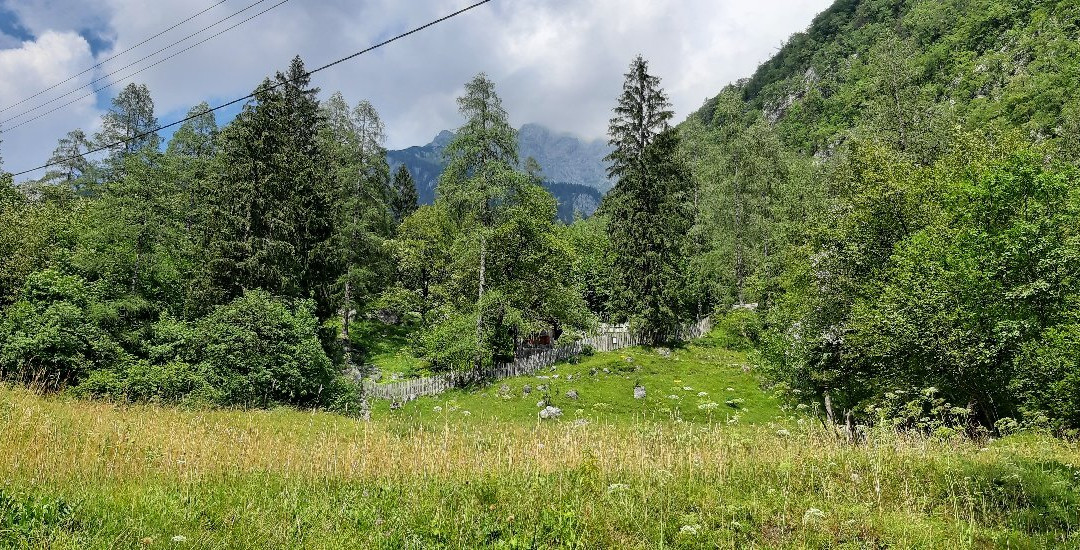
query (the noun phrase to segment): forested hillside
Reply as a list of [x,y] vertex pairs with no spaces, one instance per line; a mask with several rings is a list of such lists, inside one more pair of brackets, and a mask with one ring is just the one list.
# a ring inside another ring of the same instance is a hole
[[759,362],[778,384],[837,422],[864,423],[886,419],[923,430],[981,426],[1010,428],[1018,422],[1053,427],[1079,427],[1080,368],[1076,311],[1080,249],[1080,177],[1077,173],[1080,58],[1080,6],[1073,2],[953,0],[839,0],[748,79],[727,87],[680,126],[684,153],[694,172],[702,203],[693,235],[701,287],[722,302],[756,302],[762,349]]

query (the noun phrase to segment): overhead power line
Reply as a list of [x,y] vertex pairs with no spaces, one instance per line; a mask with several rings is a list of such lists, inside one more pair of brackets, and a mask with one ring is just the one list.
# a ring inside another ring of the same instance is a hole
[[[183,123],[204,115],[247,100],[256,97],[254,92],[247,95],[199,112],[168,124],[159,126],[152,130],[90,150],[82,154],[53,161],[34,168],[14,173],[11,176],[20,176],[65,162],[77,159],[143,138],[163,130]],[[493,0],[482,0],[452,13],[354,53],[306,72],[301,78],[306,78],[316,73],[332,67],[417,33],[458,16],[490,2]],[[285,84],[292,83],[295,79],[285,79],[258,91],[267,91],[275,89]]]
[[[178,52],[172,54],[148,66],[99,88],[90,93],[64,104],[45,113],[23,121],[8,128],[5,132],[23,125],[75,103],[136,75],[146,70],[223,34],[283,4],[289,0],[283,0],[273,6],[241,21]],[[192,38],[241,14],[269,0],[256,0],[252,4],[220,20],[133,62],[89,82],[86,86],[91,86],[120,72],[134,66]],[[80,86],[23,112],[0,121],[2,125],[25,116],[80,91],[84,87]]]
[[24,103],[56,88],[73,80],[103,65],[108,62],[121,56],[163,35],[180,26],[225,3],[228,0],[222,0],[163,30],[118,53],[111,56],[86,69],[81,72],[71,76],[64,80],[37,92],[17,102],[0,109],[0,114]]

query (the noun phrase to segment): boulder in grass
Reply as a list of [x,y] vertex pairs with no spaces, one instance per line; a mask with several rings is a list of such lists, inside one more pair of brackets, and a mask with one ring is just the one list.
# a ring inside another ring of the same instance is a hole
[[539,412],[540,419],[552,419],[560,417],[562,413],[561,409],[552,406],[548,406]]
[[573,400],[577,400],[579,397],[579,395],[577,391],[572,389],[566,392],[566,397]]
[[634,399],[644,399],[646,396],[646,390],[644,386],[638,385],[634,387]]
[[531,385],[527,384],[526,383],[523,387],[522,392],[523,390],[523,395],[527,396],[531,393],[532,389]]
[[664,358],[670,358],[672,355],[672,351],[665,347],[660,347],[655,350],[657,354],[658,354]]

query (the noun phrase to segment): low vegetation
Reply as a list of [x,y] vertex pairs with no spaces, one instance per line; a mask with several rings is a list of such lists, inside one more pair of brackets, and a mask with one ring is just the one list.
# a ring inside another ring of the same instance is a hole
[[[509,400],[499,396],[501,384],[412,403],[364,423],[337,415],[280,408],[262,411],[213,411],[47,397],[14,387],[0,387],[0,545],[20,547],[274,548],[303,546],[325,548],[491,547],[640,548],[880,546],[911,547],[1064,547],[1080,545],[1080,445],[1034,432],[993,439],[925,436],[872,428],[861,443],[851,444],[803,412],[782,409],[741,366],[745,356],[703,343],[672,350],[670,358],[645,348],[595,355],[575,365],[559,365],[548,379],[513,379]],[[524,383],[578,388],[580,399],[552,398],[566,411],[561,418],[539,421],[535,400],[518,397]],[[694,405],[699,387],[717,401],[728,394],[742,396],[740,421],[732,424],[728,405],[706,412]],[[632,389],[636,378],[649,390],[646,400],[634,400]]]

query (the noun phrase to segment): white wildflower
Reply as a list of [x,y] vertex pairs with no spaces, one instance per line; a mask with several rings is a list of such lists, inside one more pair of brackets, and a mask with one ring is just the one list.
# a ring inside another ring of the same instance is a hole
[[821,521],[825,519],[825,514],[822,510],[812,507],[807,510],[804,514],[802,521],[804,525]]
[[683,525],[680,529],[679,533],[682,535],[691,536],[696,536],[700,530],[700,526],[696,524],[691,525]]

